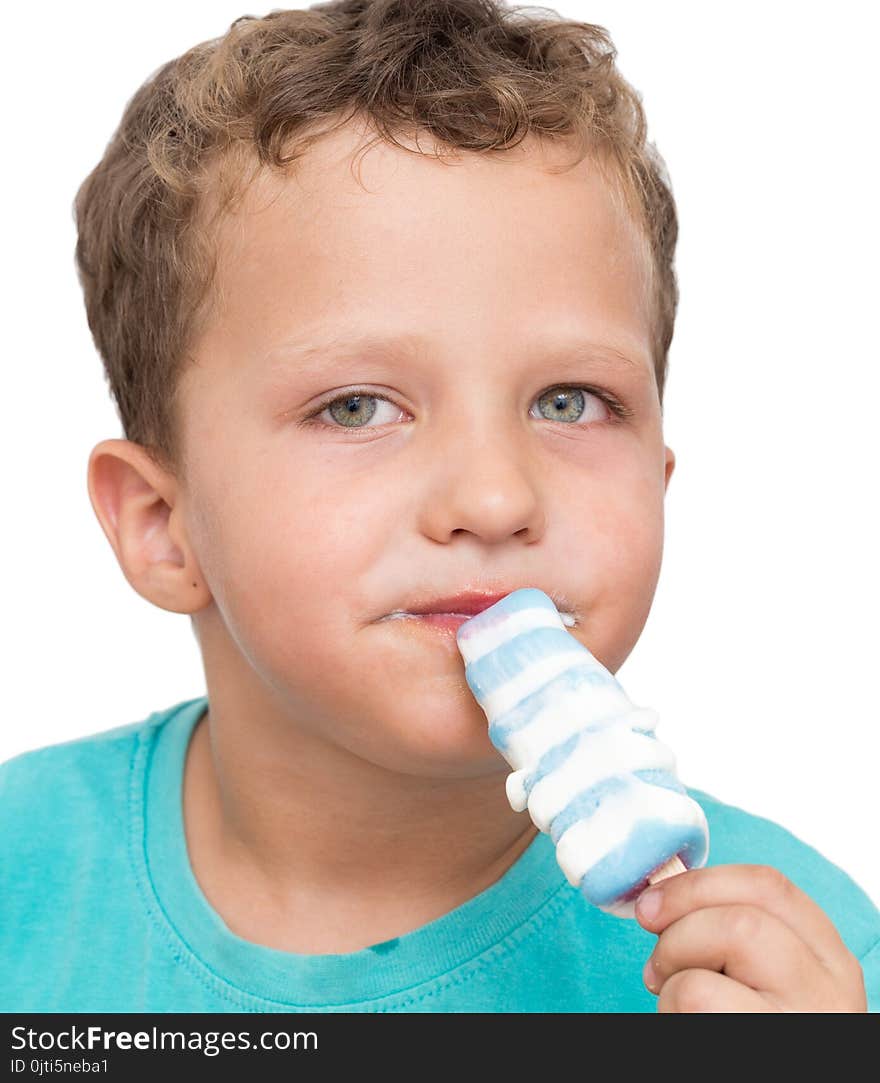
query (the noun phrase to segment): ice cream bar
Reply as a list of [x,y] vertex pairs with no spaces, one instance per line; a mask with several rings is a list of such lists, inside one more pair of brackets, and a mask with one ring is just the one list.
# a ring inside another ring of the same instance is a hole
[[457,644],[464,661],[466,681],[489,721],[489,739],[514,770],[507,778],[507,797],[515,811],[528,810],[534,824],[553,839],[558,863],[569,881],[595,906],[622,917],[634,917],[634,900],[662,868],[690,868],[704,866],[708,853],[708,826],[703,812],[676,777],[674,756],[655,736],[656,711],[634,705],[613,675],[568,631],[553,601],[539,589],[525,588],[513,592],[458,627]]

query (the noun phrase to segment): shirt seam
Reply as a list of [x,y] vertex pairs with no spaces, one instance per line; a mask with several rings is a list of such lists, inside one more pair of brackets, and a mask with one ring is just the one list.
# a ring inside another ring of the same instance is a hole
[[[529,918],[499,941],[454,969],[431,980],[436,986],[417,996],[412,996],[392,1007],[378,1007],[376,1011],[383,1012],[402,1009],[408,1006],[424,1002],[440,995],[450,989],[470,981],[487,970],[501,958],[516,951],[532,936],[539,932],[552,920],[558,917],[578,896],[573,892],[566,897],[563,893],[566,885],[562,884]],[[457,974],[456,971],[468,968],[465,973]]]
[[[576,896],[573,892],[568,899],[562,894],[569,885],[564,881],[525,919],[501,938],[448,970],[411,986],[374,997],[334,1004],[317,1005],[278,1000],[249,992],[235,985],[212,969],[183,937],[165,910],[152,879],[146,854],[145,790],[155,749],[159,724],[154,724],[149,731],[138,733],[129,762],[129,860],[147,913],[175,962],[183,965],[206,992],[253,1013],[258,1013],[268,1005],[281,1012],[294,1009],[298,1012],[340,1012],[366,1005],[363,1011],[386,1012],[430,999],[444,991],[473,979],[497,958],[517,949],[522,941],[539,929]],[[144,752],[140,801],[138,795],[137,759],[143,748]],[[434,983],[438,986],[416,996],[412,992],[422,986]],[[381,1006],[381,1002],[404,997],[395,1007]]]

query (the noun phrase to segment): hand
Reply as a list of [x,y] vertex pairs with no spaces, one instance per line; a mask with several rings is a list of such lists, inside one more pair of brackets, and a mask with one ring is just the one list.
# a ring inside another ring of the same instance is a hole
[[725,865],[687,871],[664,880],[643,892],[637,903],[636,918],[645,929],[660,935],[644,974],[645,986],[659,997],[659,1012],[867,1012],[863,973],[855,956],[848,950],[824,910],[776,869],[757,865]]

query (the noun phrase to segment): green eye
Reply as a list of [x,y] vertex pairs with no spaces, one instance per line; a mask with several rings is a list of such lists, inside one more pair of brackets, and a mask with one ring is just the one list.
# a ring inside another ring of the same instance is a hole
[[577,388],[565,389],[557,388],[543,394],[537,401],[542,416],[549,420],[567,422],[576,422],[581,418],[587,405],[583,389]]
[[[631,417],[633,412],[620,403],[610,394],[591,387],[578,385],[557,385],[542,394],[537,400],[540,416],[547,420],[569,423],[578,423],[590,408],[590,400],[599,401],[619,419]],[[595,417],[589,420],[598,421],[608,420],[607,418]]]
[[370,408],[370,400],[378,398],[375,396],[356,394],[337,399],[332,401],[327,407],[332,417],[344,427],[361,427],[361,422],[366,423],[372,418],[378,408],[374,405]]
[[[347,429],[351,431],[378,427],[385,422],[380,421],[377,425],[369,425],[379,410],[378,403],[385,403],[397,411],[396,417],[389,417],[388,421],[399,420],[403,411],[388,398],[362,389],[354,389],[349,393],[326,400],[305,420],[329,428]],[[597,401],[601,404],[619,418],[632,416],[632,412],[607,393],[590,387],[575,385],[556,385],[541,394],[536,401],[542,419],[576,425]],[[596,423],[609,420],[604,416],[594,416],[586,420]],[[329,413],[330,421],[319,421],[320,414]]]

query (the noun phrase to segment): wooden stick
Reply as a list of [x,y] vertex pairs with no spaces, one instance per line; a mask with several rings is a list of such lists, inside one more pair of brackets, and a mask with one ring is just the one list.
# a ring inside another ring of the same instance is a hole
[[686,867],[677,855],[669,859],[650,874],[647,876],[648,883],[652,885],[660,881],[683,872],[687,871]]

